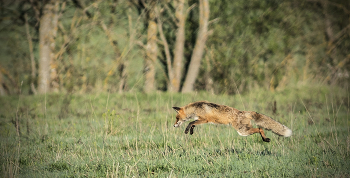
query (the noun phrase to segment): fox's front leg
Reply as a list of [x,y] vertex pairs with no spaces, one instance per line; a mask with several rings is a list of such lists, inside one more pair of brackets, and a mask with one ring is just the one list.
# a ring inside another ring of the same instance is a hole
[[189,125],[186,127],[185,134],[189,133],[188,132],[189,129],[190,131],[190,135],[194,134],[193,133],[193,130],[195,126],[196,125],[190,125],[192,126]]
[[196,125],[192,125],[192,127],[190,129],[190,135],[194,134],[193,133],[193,130],[195,126]]
[[187,126],[185,130],[185,134],[187,134],[190,130],[190,135],[194,134],[193,133],[193,130],[195,126],[195,125],[192,124],[196,121],[192,121],[194,122],[190,122],[188,126]]
[[204,123],[207,123],[207,121],[203,120],[195,120],[197,121],[190,122],[186,128],[185,130],[185,134],[187,134],[190,130],[190,135],[194,134],[193,133],[193,130],[195,126],[196,125]]

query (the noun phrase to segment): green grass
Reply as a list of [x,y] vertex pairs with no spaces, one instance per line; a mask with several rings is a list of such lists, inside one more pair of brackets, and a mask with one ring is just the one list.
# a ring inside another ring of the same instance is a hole
[[[185,94],[156,93],[148,95],[140,93],[112,94],[67,95],[55,94],[36,96],[9,96],[0,98],[0,128],[1,146],[0,151],[1,177],[162,177],[326,177],[350,177],[349,91],[343,89],[320,86],[301,86],[274,93],[258,90],[241,96],[213,95],[207,93]],[[288,138],[279,137],[268,131],[267,136],[271,139],[270,143],[262,142],[260,135],[241,137],[231,126],[210,124],[197,126],[193,136],[183,134],[185,126],[174,128],[175,116],[172,106],[182,106],[197,100],[205,100],[231,106],[241,110],[253,110],[271,116],[293,130],[293,135]],[[273,101],[277,101],[277,114],[272,113]],[[18,137],[16,129],[16,118],[19,122],[20,133]]]

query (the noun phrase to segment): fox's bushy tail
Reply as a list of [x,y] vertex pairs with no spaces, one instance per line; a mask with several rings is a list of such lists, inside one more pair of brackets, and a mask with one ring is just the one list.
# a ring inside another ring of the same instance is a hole
[[256,112],[252,112],[253,117],[252,117],[256,124],[257,125],[268,130],[270,130],[274,133],[278,135],[286,137],[290,137],[292,134],[292,130],[280,123],[267,116]]

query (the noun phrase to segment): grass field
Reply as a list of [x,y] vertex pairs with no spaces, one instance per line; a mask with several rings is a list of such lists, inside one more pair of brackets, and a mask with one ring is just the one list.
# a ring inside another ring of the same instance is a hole
[[[185,94],[156,93],[149,95],[138,93],[112,94],[107,93],[82,95],[77,94],[71,95],[53,94],[37,96],[12,96],[0,98],[0,130],[1,146],[0,151],[1,177],[225,177],[350,177],[350,126],[349,119],[350,101],[349,90],[319,86],[301,86],[274,93],[261,90],[242,95],[229,96],[225,95],[212,95],[207,93]],[[196,126],[194,136],[184,134],[185,124],[178,128],[173,127],[176,113],[171,106],[182,106],[198,100],[205,100],[234,107],[240,110],[251,110],[268,115],[292,129],[294,134],[288,138],[280,137],[267,130],[267,136],[271,139],[270,143],[263,142],[258,134],[246,137],[239,136],[231,126],[211,124]],[[277,113],[272,114],[274,100],[277,104]]]

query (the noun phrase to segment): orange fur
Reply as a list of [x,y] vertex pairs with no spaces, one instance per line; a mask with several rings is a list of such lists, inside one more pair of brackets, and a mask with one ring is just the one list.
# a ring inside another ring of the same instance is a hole
[[265,136],[263,129],[259,128],[253,128],[251,120],[255,121],[256,125],[271,131],[278,135],[287,137],[291,136],[292,132],[289,128],[283,125],[269,117],[265,115],[252,111],[240,111],[234,108],[228,106],[212,103],[204,101],[197,102],[191,103],[183,107],[173,107],[177,113],[176,117],[176,121],[173,127],[179,127],[181,124],[190,119],[194,119],[194,121],[190,122],[186,128],[185,133],[186,134],[190,131],[191,136],[193,134],[193,130],[195,126],[200,124],[209,123],[224,124],[233,126],[236,130],[241,136],[247,136],[256,133],[260,133],[263,141],[268,142],[271,140]]

